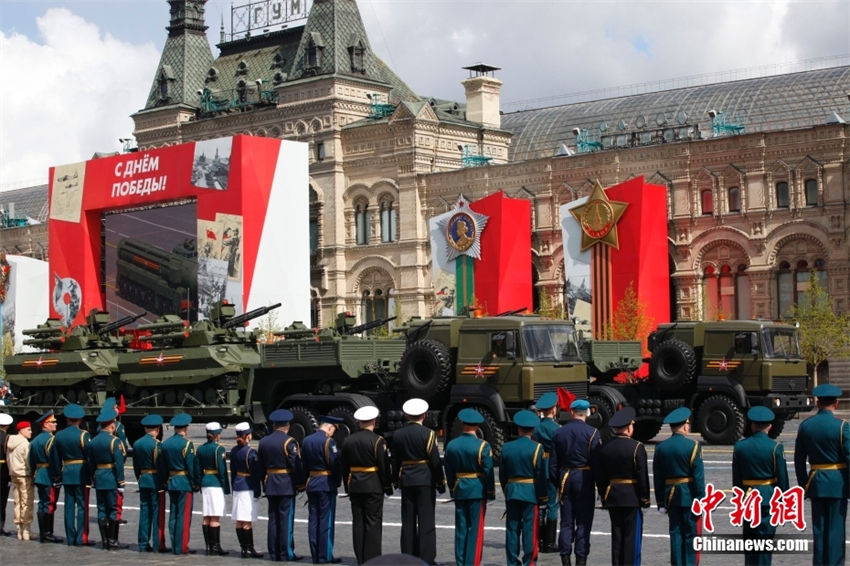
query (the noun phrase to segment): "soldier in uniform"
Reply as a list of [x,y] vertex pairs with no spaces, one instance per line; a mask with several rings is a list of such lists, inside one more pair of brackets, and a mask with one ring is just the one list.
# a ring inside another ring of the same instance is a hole
[[142,418],[141,423],[145,430],[145,435],[138,439],[133,445],[133,465],[139,488],[140,511],[138,533],[138,544],[140,552],[161,551],[165,551],[163,525],[159,525],[160,494],[164,486],[164,478],[159,472],[161,449],[161,444],[158,438],[164,418],[156,414],[150,414]]
[[115,422],[118,413],[112,407],[101,412],[96,419],[101,429],[89,445],[88,456],[92,473],[93,485],[96,491],[98,522],[103,548],[109,550],[120,548],[118,541],[119,524],[117,514],[118,491],[123,491],[125,482],[124,473],[125,450],[123,445],[114,434]]
[[[122,394],[120,405],[114,397],[107,398],[102,407],[101,412],[112,409],[116,412],[117,416],[114,422],[114,434],[120,441],[123,447],[125,455],[131,450],[126,434],[126,429],[120,419],[122,414],[127,411],[124,403],[124,399]],[[119,524],[127,524],[127,521],[123,519],[123,508],[124,494],[123,490],[118,490],[117,509],[116,513]]]
[[6,456],[6,442],[8,434],[7,431],[9,425],[13,423],[13,418],[8,414],[4,413],[0,413],[0,536],[5,536],[10,533],[5,531],[6,509],[8,498],[10,491],[10,479]]
[[458,566],[479,566],[482,558],[485,516],[487,501],[496,500],[494,466],[490,444],[477,437],[478,425],[484,422],[483,416],[474,408],[461,409],[457,417],[463,425],[463,433],[449,442],[446,447],[445,456],[445,470],[447,481],[455,506],[455,561]]
[[575,399],[570,406],[572,418],[557,430],[551,440],[552,448],[549,463],[549,481],[557,486],[556,501],[560,502],[561,526],[558,546],[563,566],[570,566],[571,556],[574,546],[577,566],[586,564],[590,546],[590,536],[595,510],[595,489],[590,464],[594,452],[601,444],[601,435],[596,428],[585,422],[591,405],[586,399]]
[[66,427],[55,435],[54,448],[51,457],[56,458],[54,465],[61,467],[61,480],[65,493],[65,502],[64,519],[67,545],[80,546],[88,543],[88,497],[90,486],[91,472],[86,458],[91,440],[90,434],[80,426],[85,415],[83,407],[77,404],[67,404],[63,411],[66,421]]
[[53,410],[49,410],[34,422],[41,427],[41,432],[33,439],[30,449],[30,467],[34,474],[34,481],[38,496],[37,519],[39,527],[39,542],[63,542],[53,534],[55,513],[60,487],[60,470],[56,459],[50,458],[54,448],[55,434],[57,427],[57,421]]
[[14,519],[17,529],[17,539],[30,541],[30,527],[33,517],[33,508],[34,500],[32,470],[29,463],[30,441],[32,434],[32,429],[30,421],[19,421],[16,426],[18,434],[9,436],[6,442],[6,455],[14,497]]
[[342,473],[345,483],[345,489],[350,497],[352,512],[353,545],[358,565],[381,554],[383,505],[383,495],[392,496],[391,471],[385,440],[373,431],[380,411],[375,406],[366,406],[358,409],[353,416],[359,422],[360,430],[348,437],[342,445],[341,454]]
[[308,524],[309,543],[313,564],[340,563],[340,559],[333,557],[335,511],[338,488],[341,483],[341,464],[336,443],[332,436],[343,419],[332,416],[321,416],[318,430],[304,439],[302,449],[303,469],[307,473],[306,488],[309,509]]
[[843,564],[845,560],[845,531],[850,465],[850,423],[834,416],[842,391],[834,385],[824,384],[814,388],[812,392],[817,401],[818,412],[800,424],[796,441],[794,458],[795,470],[798,485],[803,486],[807,497],[811,500],[814,544],[813,564]]
[[163,477],[167,477],[166,484],[170,502],[169,529],[173,554],[188,554],[192,511],[193,507],[193,492],[200,491],[200,469],[197,462],[194,444],[187,439],[188,426],[192,420],[191,415],[183,412],[173,416],[169,423],[174,429],[174,435],[161,444],[160,470]]
[[670,424],[672,436],[657,445],[653,460],[654,490],[659,511],[668,515],[671,553],[670,563],[674,566],[695,565],[698,560],[698,555],[693,546],[693,539],[698,536],[697,517],[691,512],[692,500],[703,498],[705,490],[704,469],[700,444],[695,440],[689,439],[691,411],[685,407],[681,407],[669,413],[664,419],[664,424]]
[[424,420],[429,407],[427,402],[418,398],[412,398],[404,403],[402,409],[408,420],[407,425],[395,432],[392,441],[393,484],[401,489],[401,524],[400,549],[402,553],[419,557],[428,564],[434,564],[436,556],[436,533],[435,520],[436,492],[445,493],[445,479],[437,444],[436,432],[424,426]]
[[[747,416],[751,423],[752,435],[736,442],[733,452],[733,485],[746,492],[757,489],[761,498],[761,508],[762,522],[756,527],[752,527],[746,519],[743,528],[744,539],[773,539],[777,527],[770,525],[770,502],[775,486],[786,492],[789,486],[784,449],[781,443],[769,438],[768,434],[775,416],[771,410],[764,406],[757,406],[749,409]],[[744,553],[745,565],[771,565],[772,553],[768,551]]]
[[263,473],[259,464],[257,451],[250,446],[251,436],[251,424],[247,422],[241,422],[235,426],[237,445],[233,447],[230,453],[230,458],[232,498],[232,517],[236,524],[236,535],[241,547],[241,558],[262,558],[263,554],[256,551],[254,547],[252,524],[257,520]]
[[287,434],[293,415],[288,409],[279,409],[272,412],[269,417],[274,431],[259,442],[258,459],[261,476],[265,478],[264,489],[269,502],[269,520],[267,536],[267,545],[270,557],[273,561],[292,560],[299,559],[294,550],[294,534],[295,500],[296,495],[303,487],[303,470],[298,442]]
[[[556,421],[558,409],[558,395],[554,392],[546,392],[538,399],[536,406],[541,418],[531,438],[543,445],[544,453],[544,464],[548,471],[550,455],[553,449],[552,442],[553,436],[560,426]],[[558,552],[556,541],[558,518],[558,501],[556,484],[550,480],[547,485],[548,504],[541,508],[539,522],[539,552],[544,553],[551,553]]]
[[[535,413],[529,410],[521,410],[514,415],[513,421],[518,428],[518,438],[503,445],[499,473],[499,479],[506,501],[506,561],[509,566],[528,566],[535,563],[538,555],[537,538],[538,505],[544,507],[547,503],[548,471],[543,461],[543,446],[530,439],[540,420]],[[520,555],[521,548],[523,553],[521,560]]]
[[643,444],[631,438],[634,430],[635,409],[629,407],[625,407],[613,415],[608,422],[615,435],[595,451],[591,466],[603,506],[608,510],[611,523],[611,564],[616,566],[625,565],[640,566],[643,523],[643,508],[650,507],[650,488],[648,474],[646,449]]
[[230,493],[230,484],[227,473],[226,450],[220,443],[220,438],[222,427],[218,422],[210,422],[205,426],[207,441],[197,449],[197,458],[202,471],[201,488],[203,507],[203,519],[202,526],[205,542],[205,555],[225,556],[230,553],[222,549],[220,542],[220,519],[225,513],[225,495]]

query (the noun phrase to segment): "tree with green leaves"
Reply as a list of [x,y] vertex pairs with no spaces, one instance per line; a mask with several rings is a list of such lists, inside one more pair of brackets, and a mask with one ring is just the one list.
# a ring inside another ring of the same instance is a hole
[[839,314],[833,309],[827,289],[822,286],[816,273],[812,272],[810,279],[810,285],[807,293],[799,297],[797,304],[792,307],[791,317],[799,326],[800,345],[803,357],[813,369],[813,387],[818,385],[817,369],[825,360],[850,356],[850,313]]

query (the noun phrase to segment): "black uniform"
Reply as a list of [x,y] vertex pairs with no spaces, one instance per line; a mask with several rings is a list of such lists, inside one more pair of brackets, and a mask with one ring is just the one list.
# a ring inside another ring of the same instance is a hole
[[611,522],[612,565],[639,565],[640,561],[643,517],[641,509],[650,507],[650,487],[648,475],[647,456],[644,444],[625,435],[616,435],[595,451],[592,461],[592,469],[603,506],[608,509]]
[[369,559],[381,554],[383,495],[391,495],[393,491],[390,480],[390,464],[385,440],[371,430],[363,429],[349,436],[343,444],[341,455],[345,490],[350,496],[352,511],[353,544],[357,562],[361,564]]
[[5,526],[7,501],[10,490],[10,477],[6,460],[6,448],[7,432],[0,429],[0,536],[6,536]]
[[434,431],[416,422],[411,422],[394,433],[392,443],[393,484],[401,488],[402,497],[401,512],[401,552],[419,557],[428,564],[434,564],[436,556],[436,541],[435,518],[436,490],[445,494],[445,478]]

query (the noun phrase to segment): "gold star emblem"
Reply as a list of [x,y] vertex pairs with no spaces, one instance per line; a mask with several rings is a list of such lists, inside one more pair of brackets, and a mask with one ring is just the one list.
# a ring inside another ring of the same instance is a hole
[[582,229],[581,252],[600,242],[619,250],[617,225],[629,203],[609,200],[598,179],[586,204],[570,209],[571,214],[579,223]]

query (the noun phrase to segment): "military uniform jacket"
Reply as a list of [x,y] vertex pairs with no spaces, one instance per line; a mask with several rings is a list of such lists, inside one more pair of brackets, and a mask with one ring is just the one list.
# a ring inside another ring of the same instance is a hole
[[[847,498],[850,484],[850,426],[847,421],[836,418],[831,410],[821,409],[818,413],[806,419],[800,424],[796,441],[794,459],[797,483],[804,488],[808,497],[823,498]],[[810,466],[807,470],[806,464],[807,459]]]
[[558,487],[559,493],[563,493],[569,474],[576,470],[589,469],[593,453],[601,444],[601,436],[598,429],[579,419],[571,419],[559,428],[551,438],[551,452],[549,462],[549,477]]
[[433,430],[418,423],[410,422],[394,433],[392,440],[393,483],[401,487],[431,487],[440,488],[444,487],[446,482],[437,444],[436,434]]
[[341,482],[342,474],[341,462],[336,443],[324,430],[318,430],[304,439],[302,449],[302,457],[304,470],[307,474],[306,487],[306,492],[325,492],[336,493]]
[[762,505],[768,505],[774,490],[774,486],[778,486],[784,491],[789,488],[789,483],[783,445],[771,439],[764,431],[758,432],[747,438],[738,441],[735,445],[733,452],[733,485],[740,488],[746,492],[750,489],[758,489],[762,497]]
[[161,443],[162,454],[160,460],[160,470],[166,484],[166,489],[170,491],[198,491],[200,487],[200,469],[197,462],[194,444],[178,433]]
[[591,466],[603,507],[650,507],[650,490],[648,474],[646,449],[642,443],[627,436],[618,435],[603,444],[594,454]]
[[33,439],[30,446],[29,462],[30,468],[34,474],[34,484],[48,486],[59,481],[60,477],[60,469],[57,458],[51,459],[51,453],[53,452],[55,439],[53,434],[45,430]]
[[[8,482],[9,476],[6,451],[6,443],[8,435],[6,431],[0,429],[0,477],[4,482]],[[32,466],[31,464],[31,469],[36,469]]]
[[161,442],[149,434],[145,434],[133,444],[133,463],[134,471],[140,489],[158,489],[162,488],[165,482],[165,478],[160,474]]
[[548,481],[548,471],[543,460],[543,446],[525,435],[503,445],[499,472],[499,478],[506,500],[515,500],[541,504],[546,503],[548,499],[546,486]]
[[65,485],[88,485],[91,478],[90,468],[87,459],[89,445],[91,441],[90,434],[76,426],[69,426],[55,434],[54,447],[50,457],[55,459],[54,466],[61,467],[61,482]]
[[218,487],[223,488],[225,494],[230,494],[230,483],[228,479],[226,456],[226,448],[213,440],[209,440],[197,449],[197,458],[202,475],[201,480],[201,487]]
[[687,438],[684,434],[674,433],[671,437],[657,445],[653,460],[653,472],[656,501],[659,508],[680,507],[686,507],[690,508],[693,500],[704,497],[705,488],[704,469],[700,444],[695,440]]
[[95,436],[89,445],[88,456],[91,468],[94,488],[100,490],[110,490],[124,487],[125,480],[124,473],[124,464],[125,458],[124,447],[119,438],[107,431],[102,431]]
[[446,448],[445,457],[445,472],[451,495],[455,500],[495,499],[495,482],[494,465],[490,444],[471,433],[464,433],[449,442]]
[[241,491],[252,491],[255,498],[259,498],[261,494],[262,473],[261,467],[258,461],[258,452],[248,444],[241,446],[237,445],[232,448],[230,454],[231,478],[231,487],[234,492]]
[[392,489],[391,485],[390,464],[384,438],[367,429],[362,429],[348,437],[342,447],[341,456],[343,477],[345,482],[345,492],[351,494],[380,494]]
[[295,495],[304,484],[301,452],[297,441],[281,430],[277,430],[260,440],[258,451],[258,462],[266,496],[288,496]]
[[544,451],[544,458],[550,457],[553,445],[552,440],[554,435],[560,428],[558,424],[551,418],[548,417],[541,420],[541,421],[536,428],[531,438],[543,445]]

